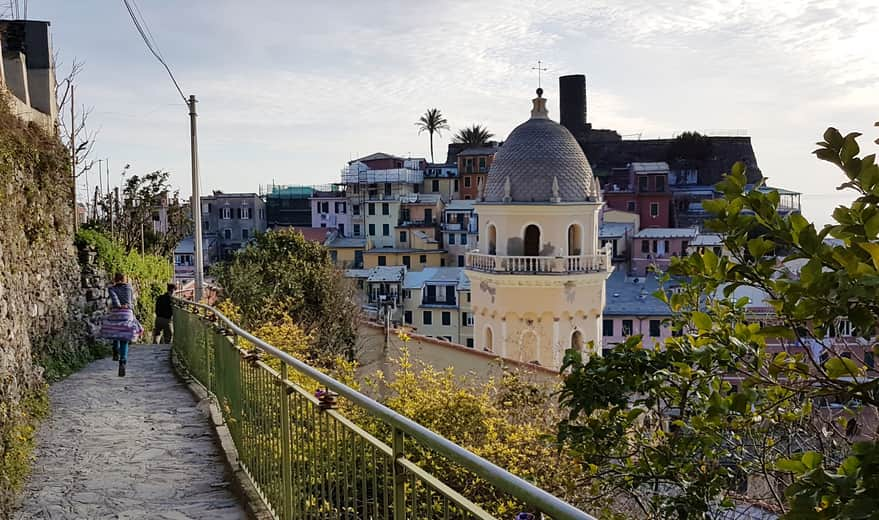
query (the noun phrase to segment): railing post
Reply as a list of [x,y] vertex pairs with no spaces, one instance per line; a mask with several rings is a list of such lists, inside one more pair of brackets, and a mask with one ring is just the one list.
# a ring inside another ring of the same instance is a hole
[[394,426],[392,436],[393,476],[393,496],[394,520],[406,520],[405,497],[405,478],[402,465],[398,461],[405,456],[404,449],[404,433],[399,429]]
[[283,488],[283,519],[293,519],[293,498],[292,471],[292,458],[290,442],[291,425],[290,420],[289,399],[287,391],[288,368],[287,364],[282,362],[280,374],[281,380],[280,388],[281,406],[281,464]]

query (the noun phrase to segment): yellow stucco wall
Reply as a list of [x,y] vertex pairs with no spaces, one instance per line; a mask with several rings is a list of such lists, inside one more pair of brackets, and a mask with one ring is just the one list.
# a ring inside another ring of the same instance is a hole
[[480,228],[479,244],[480,252],[487,253],[491,244],[490,235],[494,229],[497,255],[519,256],[524,254],[523,243],[526,227],[534,223],[540,230],[540,256],[564,256],[576,254],[570,251],[568,240],[568,230],[571,225],[580,225],[579,254],[594,255],[597,248],[598,224],[598,212],[602,203],[538,205],[516,204],[511,205],[476,203],[476,212],[479,216]]
[[409,342],[403,342],[397,335],[395,330],[390,333],[387,351],[384,347],[384,332],[381,326],[364,324],[359,328],[357,342],[358,360],[360,364],[359,375],[368,377],[381,370],[388,378],[393,376],[393,365],[390,360],[398,358],[404,349],[408,350],[412,360],[417,360],[438,370],[453,369],[456,375],[465,376],[474,383],[484,383],[492,378],[496,380],[502,376],[505,368],[519,370],[525,380],[553,386],[560,384],[560,377],[556,371],[537,366],[518,363],[512,360],[504,360],[497,355],[441,341],[437,341],[411,334]]
[[[425,267],[440,267],[442,261],[445,257],[444,253],[438,250],[430,251],[426,250],[401,253],[400,252],[384,251],[380,248],[366,251],[364,254],[364,268],[369,268],[378,267],[378,257],[383,255],[386,259],[386,265],[390,266],[397,265],[404,265],[403,260],[404,255],[410,257],[410,270],[415,271],[419,271]],[[422,254],[425,258],[426,262],[422,263],[421,258]]]
[[[601,352],[601,321],[605,298],[604,281],[609,273],[593,273],[573,275],[509,275],[466,271],[471,281],[472,309],[475,318],[474,337],[477,348],[488,348],[504,357],[524,362],[538,361],[544,367],[559,367],[565,349],[572,347],[585,348],[589,341],[596,343],[595,351]],[[579,337],[574,342],[574,332],[579,332]]]

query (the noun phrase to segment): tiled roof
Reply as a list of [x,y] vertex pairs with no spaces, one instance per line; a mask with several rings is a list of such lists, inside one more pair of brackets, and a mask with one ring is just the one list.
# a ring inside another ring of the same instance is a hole
[[467,148],[456,155],[460,156],[466,156],[489,155],[494,154],[501,148],[497,147],[477,147],[473,148]]
[[496,155],[487,175],[484,197],[486,202],[504,202],[505,186],[509,178],[511,202],[549,202],[553,197],[553,178],[557,179],[559,196],[562,202],[585,202],[590,193],[590,183],[594,181],[590,165],[578,143],[566,128],[547,118],[531,118],[514,129]]
[[366,238],[354,238],[338,237],[326,244],[327,247],[342,248],[365,248],[366,244]]
[[669,165],[665,162],[634,162],[630,164],[630,169],[635,175],[644,174],[669,173]]
[[692,242],[690,242],[690,246],[712,246],[721,245],[722,241],[722,235],[715,233],[701,233],[696,236]]
[[694,238],[697,234],[697,230],[694,228],[646,228],[639,231],[635,236],[635,238],[687,238]]
[[605,222],[600,225],[599,230],[599,238],[620,238],[626,235],[627,232],[632,232],[634,229],[634,223],[625,223]]
[[458,290],[470,290],[470,279],[466,276],[464,268],[456,267],[429,267],[419,271],[410,271],[406,273],[403,283],[403,289],[420,289],[427,284],[456,284]]
[[349,165],[355,162],[360,162],[373,160],[384,159],[392,159],[403,160],[403,158],[385,153],[381,152],[377,152],[360,158],[349,161]]
[[448,211],[473,211],[474,207],[475,200],[452,200],[446,205],[445,209]]
[[654,275],[643,277],[627,277],[623,269],[617,268],[606,281],[606,301],[604,311],[604,316],[670,316],[671,312],[668,306],[652,294],[660,287]]
[[399,266],[381,266],[372,268],[366,282],[398,282],[402,281],[406,271],[405,267]]

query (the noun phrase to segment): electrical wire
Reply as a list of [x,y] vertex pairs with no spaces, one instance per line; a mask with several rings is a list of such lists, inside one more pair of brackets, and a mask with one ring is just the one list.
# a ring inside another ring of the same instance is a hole
[[124,5],[130,16],[138,32],[149,50],[154,56],[163,66],[166,70],[174,85],[184,102],[188,105],[188,102],[170,68],[158,50],[155,41],[150,38],[152,36],[147,26],[145,30],[146,24],[144,19],[143,23],[138,17],[129,0],[122,0]]

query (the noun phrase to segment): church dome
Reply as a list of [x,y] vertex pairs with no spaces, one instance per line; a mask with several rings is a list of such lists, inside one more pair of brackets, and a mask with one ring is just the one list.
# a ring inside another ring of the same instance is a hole
[[599,199],[598,185],[587,159],[580,146],[568,129],[548,118],[542,91],[538,89],[538,97],[533,100],[534,104],[531,118],[515,128],[497,152],[488,172],[483,197],[484,202],[543,203],[595,201]]

